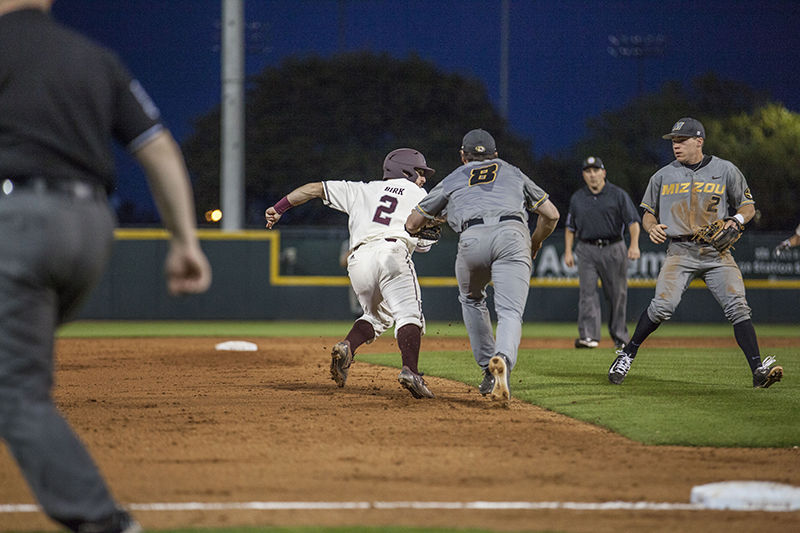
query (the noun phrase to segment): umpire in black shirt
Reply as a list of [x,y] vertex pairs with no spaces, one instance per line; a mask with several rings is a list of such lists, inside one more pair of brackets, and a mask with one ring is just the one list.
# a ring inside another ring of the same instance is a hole
[[[578,337],[575,342],[576,348],[593,348],[598,346],[601,328],[601,308],[597,287],[598,277],[601,281],[605,297],[610,306],[609,321],[609,332],[616,347],[621,347],[629,341],[626,319],[628,259],[633,260],[640,258],[638,242],[641,220],[628,193],[615,185],[606,181],[606,171],[602,161],[596,157],[589,157],[582,162],[582,173],[586,186],[575,192],[570,200],[565,233],[565,264],[571,268],[575,263],[572,250],[576,239],[575,254],[577,258],[579,281]],[[630,245],[626,247],[623,237],[626,226],[630,234]]]
[[169,292],[174,294],[204,292],[210,284],[211,270],[197,238],[191,187],[179,147],[160,121],[158,109],[112,53],[53,21],[48,14],[52,0],[0,0],[0,436],[7,444],[44,513],[73,531],[112,533],[141,531],[137,522],[115,502],[88,453],[52,401],[54,336],[57,326],[71,317],[100,277],[111,248],[115,221],[106,196],[114,187],[112,139],[127,147],[142,165],[163,220],[171,236],[165,267]]

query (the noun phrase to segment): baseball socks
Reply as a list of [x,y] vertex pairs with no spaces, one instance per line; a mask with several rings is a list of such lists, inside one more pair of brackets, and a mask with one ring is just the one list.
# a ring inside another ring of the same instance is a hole
[[752,372],[754,372],[762,363],[755,330],[751,320],[749,319],[733,325],[734,333],[737,343],[745,355]]
[[397,338],[398,346],[401,352],[403,366],[407,367],[415,374],[419,374],[418,367],[418,363],[421,340],[421,328],[414,324],[406,324],[397,330]]
[[632,358],[635,358],[639,348],[646,338],[659,327],[660,323],[656,323],[650,320],[647,310],[646,308],[641,315],[629,343],[628,342],[622,350]]
[[351,352],[354,355],[357,348],[366,342],[373,340],[375,337],[375,332],[373,326],[368,322],[364,320],[357,320],[353,325],[350,331],[345,338],[345,341],[349,343]]

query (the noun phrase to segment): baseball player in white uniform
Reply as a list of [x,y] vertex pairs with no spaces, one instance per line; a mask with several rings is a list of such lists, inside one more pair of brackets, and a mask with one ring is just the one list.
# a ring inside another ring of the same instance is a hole
[[383,179],[368,182],[340,181],[311,182],[295,189],[266,211],[267,228],[272,228],[286,210],[318,197],[326,205],[349,215],[350,253],[347,260],[348,275],[364,314],[356,320],[346,338],[332,347],[330,375],[339,387],[344,387],[357,347],[371,342],[394,324],[403,364],[398,380],[415,398],[434,398],[418,369],[419,348],[425,328],[419,284],[412,259],[413,251],[428,252],[433,242],[412,238],[404,228],[406,217],[426,194],[422,186],[434,172],[419,151],[407,148],[401,148],[388,153],[383,164]]

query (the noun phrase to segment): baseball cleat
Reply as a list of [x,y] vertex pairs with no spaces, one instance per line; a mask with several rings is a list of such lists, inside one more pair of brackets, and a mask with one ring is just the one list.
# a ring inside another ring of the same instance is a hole
[[509,375],[510,372],[506,357],[502,354],[498,354],[491,359],[489,363],[488,369],[494,378],[494,383],[490,395],[491,400],[499,402],[502,406],[507,406],[510,398]]
[[753,388],[768,388],[773,384],[781,380],[783,375],[783,368],[780,366],[772,366],[776,361],[773,356],[767,356],[762,363],[753,373]]
[[479,387],[479,391],[481,395],[485,396],[491,392],[494,387],[494,383],[495,379],[491,372],[487,369],[483,369],[483,379]]
[[590,338],[579,338],[575,340],[575,348],[594,348],[598,347],[599,343],[598,341]]
[[339,387],[344,387],[348,376],[349,370],[353,360],[353,356],[348,343],[343,341],[334,345],[331,352],[331,360],[330,371],[331,377]]
[[435,398],[434,394],[430,391],[421,374],[416,374],[410,370],[407,366],[403,366],[398,378],[398,382],[411,393],[413,397],[418,399],[423,398]]
[[617,356],[610,368],[608,374],[608,378],[611,383],[618,385],[622,383],[630,369],[633,359],[623,350],[619,350],[616,352]]

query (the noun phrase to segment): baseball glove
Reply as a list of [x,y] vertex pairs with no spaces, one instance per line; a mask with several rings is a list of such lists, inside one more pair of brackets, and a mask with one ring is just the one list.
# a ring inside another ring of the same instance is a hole
[[777,245],[774,250],[774,254],[776,257],[780,257],[782,253],[786,251],[791,247],[791,243],[789,239],[786,239]]
[[[693,241],[706,243],[714,247],[721,255],[732,249],[734,243],[741,237],[744,227],[738,220],[732,217],[727,217],[698,228],[693,237]],[[724,229],[725,223],[729,220],[733,220],[735,225]]]
[[440,238],[442,229],[440,224],[433,225],[429,225],[425,226],[414,233],[410,233],[410,236],[420,239],[428,241],[438,241]]
[[433,244],[440,239],[442,230],[442,224],[447,221],[445,217],[438,216],[431,219],[429,219],[423,227],[414,233],[408,233],[413,237],[427,241],[433,241],[429,244]]

